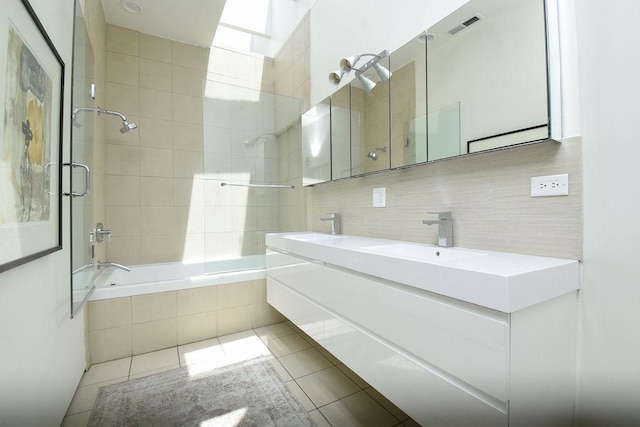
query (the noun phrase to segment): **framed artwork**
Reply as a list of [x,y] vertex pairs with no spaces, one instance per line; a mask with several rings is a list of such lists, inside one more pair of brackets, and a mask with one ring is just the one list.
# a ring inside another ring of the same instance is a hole
[[0,22],[0,87],[0,273],[56,251],[62,249],[61,218],[61,167],[62,119],[64,88],[64,63],[31,6],[27,0],[4,0]]

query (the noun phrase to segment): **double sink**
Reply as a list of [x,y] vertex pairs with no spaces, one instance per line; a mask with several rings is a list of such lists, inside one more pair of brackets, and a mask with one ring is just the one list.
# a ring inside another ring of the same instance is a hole
[[573,260],[451,247],[445,248],[427,244],[354,236],[317,233],[267,233],[266,244],[270,249],[288,253],[368,275],[464,301],[507,313],[511,313],[579,289],[580,282],[579,261]]

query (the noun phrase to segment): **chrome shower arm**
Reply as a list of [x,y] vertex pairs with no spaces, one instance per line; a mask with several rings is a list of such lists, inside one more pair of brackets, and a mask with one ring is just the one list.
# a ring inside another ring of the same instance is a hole
[[98,107],[96,110],[98,114],[98,115],[103,114],[114,115],[120,117],[122,121],[127,121],[127,118],[123,114],[116,111],[105,109]]

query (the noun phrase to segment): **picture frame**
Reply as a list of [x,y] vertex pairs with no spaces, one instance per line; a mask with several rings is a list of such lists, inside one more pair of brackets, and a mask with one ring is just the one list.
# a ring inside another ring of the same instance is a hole
[[62,155],[65,64],[28,0],[8,0],[3,2],[3,12],[0,18],[0,70],[0,273],[19,266],[62,249]]

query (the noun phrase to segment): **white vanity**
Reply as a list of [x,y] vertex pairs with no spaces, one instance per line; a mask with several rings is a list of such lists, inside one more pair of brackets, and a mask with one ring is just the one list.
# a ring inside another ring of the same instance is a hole
[[579,262],[569,260],[454,248],[370,238],[314,233],[267,234],[267,276],[268,302],[422,425],[447,426],[473,426],[570,425],[573,415],[576,355],[576,302],[579,285]]

